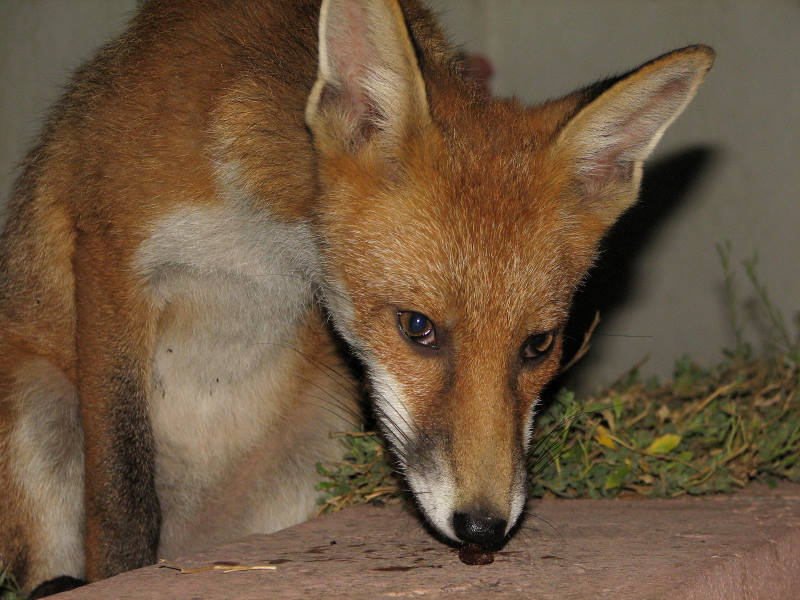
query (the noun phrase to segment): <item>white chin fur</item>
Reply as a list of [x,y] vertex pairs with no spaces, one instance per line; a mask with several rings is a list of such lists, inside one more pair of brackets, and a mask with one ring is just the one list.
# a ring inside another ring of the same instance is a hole
[[[519,518],[524,507],[527,497],[527,472],[524,467],[519,474],[515,482],[512,494],[511,510],[508,527],[506,533],[512,528]],[[523,434],[524,452],[526,455],[530,448],[530,444],[533,431],[533,423],[537,408],[540,402],[540,397],[537,397],[533,402],[528,413]]]
[[516,523],[520,516],[525,505],[526,499],[526,485],[527,479],[525,470],[523,468],[515,483],[512,492],[512,496],[510,516],[506,530],[506,535]]
[[452,522],[454,489],[452,476],[442,468],[443,461],[436,460],[438,468],[435,472],[421,474],[413,470],[413,466],[405,475],[415,495],[417,501],[428,520],[441,534],[455,541],[460,541],[452,526]]
[[452,527],[454,484],[453,479],[442,456],[433,456],[425,460],[425,465],[435,465],[434,469],[428,469],[423,473],[413,461],[414,457],[408,456],[409,449],[415,447],[416,435],[407,406],[401,394],[399,386],[391,374],[378,364],[371,364],[370,374],[374,389],[374,401],[378,410],[378,417],[386,430],[387,438],[396,449],[406,467],[405,471],[406,477],[422,510],[430,523],[443,535],[453,540],[459,541]]

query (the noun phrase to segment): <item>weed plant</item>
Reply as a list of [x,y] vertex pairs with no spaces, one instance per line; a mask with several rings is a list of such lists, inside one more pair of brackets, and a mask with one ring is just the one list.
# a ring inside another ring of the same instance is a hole
[[13,575],[9,570],[8,567],[3,565],[2,556],[0,556],[0,600],[20,600],[23,598],[19,587]]

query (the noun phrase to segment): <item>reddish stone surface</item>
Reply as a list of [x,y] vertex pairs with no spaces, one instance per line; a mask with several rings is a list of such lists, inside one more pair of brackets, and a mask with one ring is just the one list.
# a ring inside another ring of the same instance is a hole
[[526,523],[489,566],[468,566],[459,561],[457,551],[433,539],[414,517],[395,506],[354,508],[269,535],[255,536],[174,561],[187,569],[223,561],[243,565],[275,565],[275,571],[204,572],[189,574],[155,566],[140,569],[57,596],[60,600],[129,599],[179,599],[436,598],[615,599],[747,600],[800,598],[800,486],[784,485],[775,490],[757,487],[735,495],[671,500],[554,500],[530,502]]

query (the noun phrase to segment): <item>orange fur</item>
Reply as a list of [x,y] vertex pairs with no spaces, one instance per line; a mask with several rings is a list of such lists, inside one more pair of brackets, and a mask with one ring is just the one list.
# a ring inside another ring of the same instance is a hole
[[[414,0],[324,0],[322,11],[313,0],[150,0],[123,36],[78,73],[27,159],[0,245],[0,483],[0,545],[26,588],[59,575],[95,579],[248,532],[271,530],[308,518],[314,509],[315,462],[337,459],[341,448],[327,433],[356,425],[360,374],[347,368],[348,354],[357,357],[372,392],[375,413],[430,523],[446,537],[493,546],[503,541],[524,503],[524,458],[538,393],[558,370],[562,329],[575,288],[592,262],[599,238],[637,196],[642,161],[698,88],[714,54],[703,46],[678,50],[625,75],[536,107],[489,97],[470,79],[429,14]],[[432,323],[436,343],[425,347],[401,329],[398,314],[416,312]],[[525,353],[537,333],[552,341],[535,360]],[[42,509],[60,505],[57,523]],[[63,460],[48,451],[58,443]]]

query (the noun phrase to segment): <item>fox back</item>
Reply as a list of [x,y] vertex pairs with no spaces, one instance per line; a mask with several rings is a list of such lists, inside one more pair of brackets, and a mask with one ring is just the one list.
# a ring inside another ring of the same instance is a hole
[[412,0],[243,1],[150,0],[123,35],[78,72],[25,162],[0,244],[0,483],[0,551],[27,589],[52,578],[95,579],[250,533],[280,529],[314,514],[316,463],[339,460],[342,449],[329,433],[359,426],[362,383],[368,388],[371,409],[425,517],[445,539],[498,548],[518,521],[526,498],[525,459],[540,391],[559,369],[562,335],[574,291],[594,259],[599,239],[637,197],[643,163],[666,128],[688,104],[714,59],[709,47],[693,46],[664,55],[631,72],[534,107],[482,94],[425,9]]

